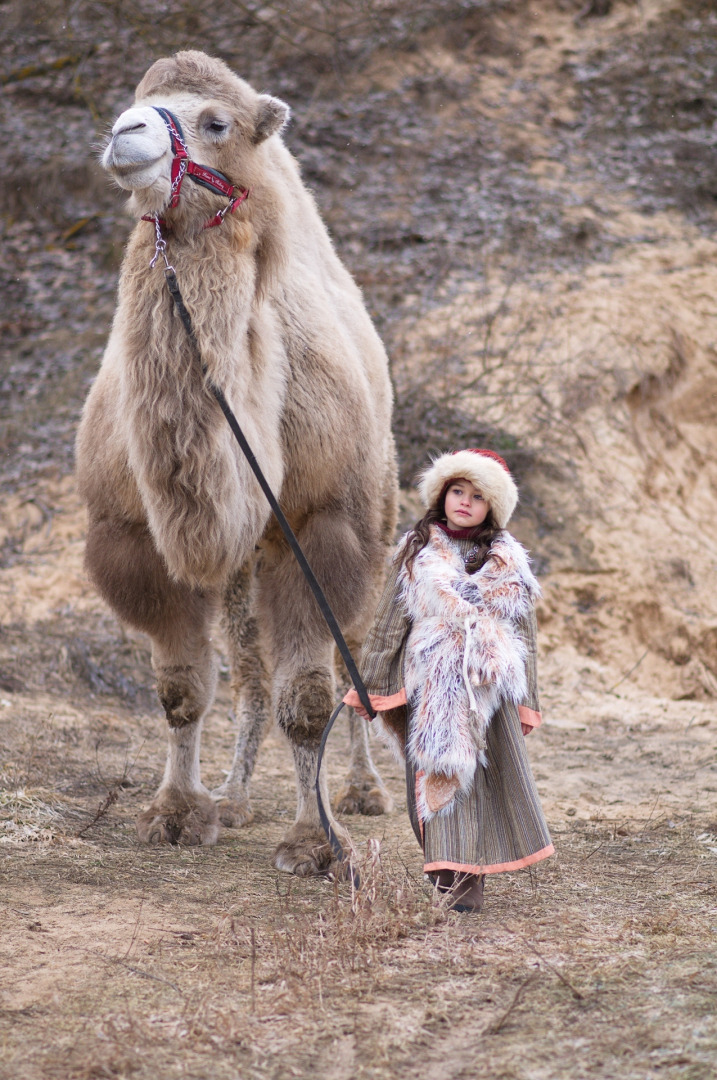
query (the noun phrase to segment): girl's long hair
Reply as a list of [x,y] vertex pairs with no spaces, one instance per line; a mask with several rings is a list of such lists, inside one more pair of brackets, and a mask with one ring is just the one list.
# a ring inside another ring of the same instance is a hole
[[[429,541],[431,524],[446,523],[444,507],[445,497],[449,488],[458,478],[451,478],[444,486],[437,501],[418,522],[410,532],[400,557],[401,564],[406,568],[408,575],[412,576],[413,564],[417,556]],[[486,561],[493,541],[503,531],[495,522],[491,508],[489,510],[485,520],[470,531],[465,538],[472,541],[477,549],[474,563],[471,572],[480,568]]]

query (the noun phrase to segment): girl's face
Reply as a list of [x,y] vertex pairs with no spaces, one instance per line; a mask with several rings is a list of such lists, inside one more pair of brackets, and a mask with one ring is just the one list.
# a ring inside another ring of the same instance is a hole
[[458,529],[473,528],[483,523],[489,511],[489,505],[479,490],[469,481],[465,479],[457,479],[450,484],[445,497],[444,510],[448,525]]

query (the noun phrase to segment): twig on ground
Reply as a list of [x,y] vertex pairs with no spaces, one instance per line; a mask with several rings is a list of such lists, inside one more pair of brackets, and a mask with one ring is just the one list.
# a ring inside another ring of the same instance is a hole
[[[184,938],[196,937],[200,932],[196,930],[176,930],[164,927],[147,926],[145,930],[152,930],[167,934],[172,934]],[[171,879],[163,878],[160,880],[169,880]]]
[[539,959],[571,992],[577,1000],[585,1000],[585,996],[553,965],[549,962],[531,942],[526,939],[523,939],[525,943],[535,954]]
[[124,958],[127,959],[136,940],[140,923],[144,898],[141,898],[137,918],[133,930],[130,942]]
[[[126,757],[122,774],[109,788],[107,796],[98,808],[93,819],[75,833],[75,838],[79,838],[99,821],[108,811],[113,804],[118,800],[120,791],[126,784],[130,771],[134,766],[144,745],[144,739],[131,765]],[[100,769],[98,753],[99,741],[95,747],[98,775],[104,784],[105,782]]]
[[574,997],[578,1000],[585,1000],[585,996],[553,965],[548,961],[534,944],[527,938],[510,927],[506,925],[506,930],[517,938],[534,953],[543,964],[562,982],[569,988]]
[[525,990],[537,977],[537,972],[532,972],[524,981],[517,990],[511,1003],[497,1023],[488,1026],[485,1030],[484,1034],[498,1034],[507,1021],[511,1014],[517,1006]]
[[607,693],[611,693],[626,679],[633,673],[646,657],[649,651],[647,648],[639,659],[628,671],[624,673],[618,681],[605,692]]
[[[74,237],[90,223],[98,218],[100,214],[94,213],[82,217],[75,222],[61,234],[62,240],[66,242]],[[51,519],[49,524],[51,525]]]
[[652,819],[660,798],[662,793],[658,793],[656,797],[648,817],[644,823],[642,829],[640,830],[640,834],[644,833]]
[[165,984],[184,996],[184,992],[175,984],[168,980],[127,963],[123,960],[118,958],[107,957],[96,951],[76,946],[67,946],[68,949],[75,951],[81,951],[102,960],[106,963],[112,965],[118,965],[145,978]]
[[103,802],[99,806],[93,818],[74,834],[76,838],[80,838],[92,827],[104,817],[112,805],[118,800],[119,794],[120,781],[116,781],[118,782],[111,788]]

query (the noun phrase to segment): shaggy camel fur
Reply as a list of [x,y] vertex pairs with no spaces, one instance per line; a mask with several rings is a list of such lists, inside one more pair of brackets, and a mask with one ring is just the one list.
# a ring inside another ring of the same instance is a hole
[[[101,369],[86,403],[76,445],[79,485],[89,513],[86,566],[98,590],[121,619],[150,635],[158,693],[168,720],[169,747],[164,779],[136,827],[142,841],[212,844],[223,824],[239,824],[252,819],[247,789],[263,730],[272,714],[291,743],[298,784],[298,813],[275,855],[275,866],[301,875],[322,872],[331,862],[313,791],[318,744],[334,702],[334,645],[317,607],[216,402],[206,389],[159,267],[149,269],[156,242],[153,222],[139,221],[129,241],[120,277],[119,302]],[[387,358],[355,284],[339,260],[293,158],[279,137],[289,109],[278,99],[258,94],[220,61],[191,50],[154,63],[137,88],[135,104],[117,119],[102,162],[120,186],[133,192],[129,208],[138,215],[161,213],[166,222],[167,254],[175,268],[210,377],[222,388],[322,585],[352,648],[357,648],[372,617],[395,524],[397,490]],[[211,794],[199,780],[199,744],[201,723],[212,703],[218,671],[211,630],[222,606],[231,664],[238,735],[234,764],[227,781]],[[179,118],[192,161],[219,170],[250,195],[215,228],[202,228],[226,200],[185,178],[177,208],[168,209],[172,152],[167,128],[155,105]],[[365,730],[353,716],[353,754],[342,810],[381,813],[391,802],[369,758]]]

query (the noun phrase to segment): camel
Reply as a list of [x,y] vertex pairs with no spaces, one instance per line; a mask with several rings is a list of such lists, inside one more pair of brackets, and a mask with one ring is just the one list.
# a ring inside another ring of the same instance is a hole
[[[158,695],[167,719],[168,751],[164,775],[150,805],[136,821],[139,839],[148,843],[213,844],[221,825],[238,826],[252,819],[248,787],[262,737],[272,716],[292,747],[297,784],[297,815],[273,855],[276,868],[303,876],[327,871],[333,857],[321,827],[314,787],[318,745],[335,700],[334,643],[269,507],[197,365],[159,264],[149,265],[163,250],[177,276],[209,378],[222,389],[328,597],[352,651],[359,647],[375,607],[396,522],[397,480],[391,425],[392,399],[387,357],[356,285],[339,259],[295,161],[280,137],[290,110],[280,99],[257,92],[220,61],[195,50],[156,61],[137,86],[134,105],[119,116],[101,159],[116,184],[132,193],[127,207],[139,219],[129,239],[120,275],[118,304],[102,365],[84,406],[76,446],[77,483],[88,514],[85,564],[92,583],[121,620],[149,635]],[[234,761],[226,782],[210,793],[200,780],[200,729],[215,696],[218,662],[212,637],[221,614],[229,658],[237,736]],[[351,716],[352,758],[339,810],[369,813],[387,812],[391,801],[370,758],[365,727]],[[179,166],[177,146],[185,147],[199,181]],[[339,839],[347,833],[330,817]]]

